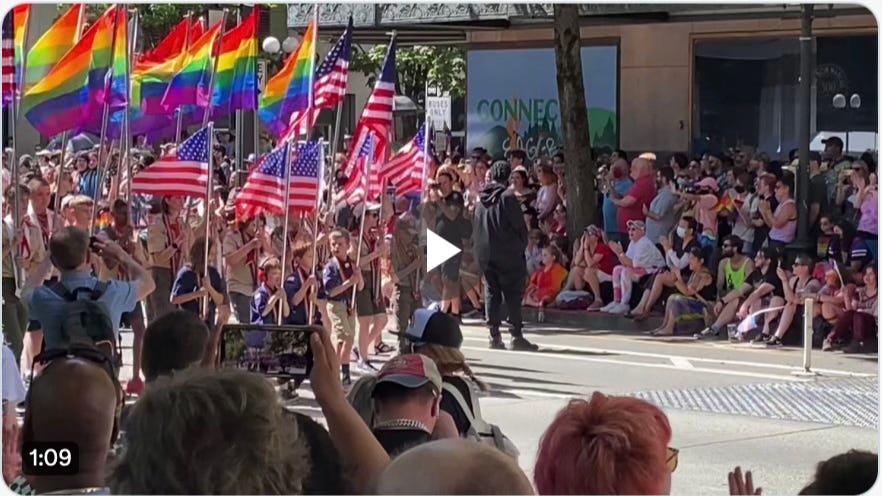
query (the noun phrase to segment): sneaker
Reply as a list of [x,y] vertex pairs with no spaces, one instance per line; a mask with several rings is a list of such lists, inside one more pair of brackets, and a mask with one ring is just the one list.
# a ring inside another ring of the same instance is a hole
[[624,315],[630,311],[629,305],[625,303],[619,303],[608,311],[608,313],[618,315]]
[[700,339],[707,338],[713,336],[717,336],[718,332],[713,330],[711,327],[707,327],[698,333],[694,334],[694,338],[696,339]]
[[842,350],[846,354],[857,354],[865,352],[865,343],[862,342],[852,341],[847,347]]
[[587,310],[590,311],[597,311],[601,310],[604,306],[604,304],[602,300],[598,299],[596,300],[595,300],[588,306]]
[[489,348],[492,349],[501,350],[505,350],[506,348],[505,344],[504,343],[501,338],[502,337],[491,337],[489,343]]
[[125,391],[126,395],[139,396],[143,395],[144,387],[144,383],[139,376],[131,380],[127,383]]
[[467,319],[482,319],[485,313],[483,309],[474,309],[462,315],[462,318]]
[[369,361],[361,361],[357,362],[356,366],[356,370],[357,370],[363,374],[373,374],[378,372],[378,368]]
[[517,351],[538,351],[539,348],[538,345],[532,343],[526,339],[522,337],[516,337],[511,340],[511,349]]
[[599,309],[600,312],[609,313],[615,308],[620,304],[613,301]]
[[776,336],[773,336],[775,337],[771,337],[767,342],[766,340],[765,346],[768,348],[778,347],[782,347],[783,343],[781,339]]
[[751,345],[754,345],[765,346],[766,342],[768,342],[771,338],[771,336],[766,334],[761,333],[751,341]]

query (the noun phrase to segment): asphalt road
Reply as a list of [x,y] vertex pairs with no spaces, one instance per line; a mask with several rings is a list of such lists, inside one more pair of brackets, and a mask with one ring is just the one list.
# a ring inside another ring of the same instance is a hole
[[[478,325],[464,325],[464,351],[475,373],[493,389],[481,402],[484,418],[499,425],[521,450],[520,464],[531,477],[539,438],[558,410],[571,398],[587,397],[593,391],[642,397],[660,405],[667,412],[673,429],[672,445],[680,449],[680,464],[673,478],[673,494],[727,494],[727,472],[737,465],[752,469],[765,495],[795,494],[810,481],[817,462],[854,448],[879,452],[879,394],[877,356],[813,353],[813,368],[818,376],[801,376],[802,352],[797,349],[769,350],[718,342],[696,342],[689,339],[658,339],[637,332],[598,330],[536,324],[527,328],[527,336],[542,348],[535,353],[487,349],[486,330]],[[299,398],[288,403],[289,407],[320,418],[321,414],[306,383]]]

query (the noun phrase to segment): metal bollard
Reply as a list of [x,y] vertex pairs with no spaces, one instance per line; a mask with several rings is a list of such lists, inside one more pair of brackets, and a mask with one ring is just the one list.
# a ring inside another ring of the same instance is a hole
[[803,328],[803,371],[794,372],[794,375],[807,376],[817,376],[818,374],[811,370],[812,338],[813,338],[813,315],[814,299],[806,299],[804,303]]

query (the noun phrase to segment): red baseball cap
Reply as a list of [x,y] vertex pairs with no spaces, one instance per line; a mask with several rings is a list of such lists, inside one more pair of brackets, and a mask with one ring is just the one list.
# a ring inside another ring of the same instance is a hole
[[442,389],[442,380],[441,375],[434,361],[424,355],[418,354],[404,354],[393,358],[386,363],[378,373],[375,388],[382,383],[393,383],[411,389],[419,388],[430,382],[439,394]]

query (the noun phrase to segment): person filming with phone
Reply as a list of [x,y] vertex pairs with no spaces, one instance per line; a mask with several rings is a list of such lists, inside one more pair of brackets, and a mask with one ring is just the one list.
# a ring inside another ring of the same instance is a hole
[[[67,346],[78,331],[86,332],[91,337],[103,327],[109,327],[115,344],[121,315],[134,309],[137,302],[145,298],[155,290],[155,283],[149,272],[145,269],[119,245],[102,235],[90,237],[86,231],[73,227],[65,227],[54,233],[49,242],[49,258],[29,276],[22,291],[22,298],[28,306],[31,317],[41,322],[44,334],[44,349],[62,348]],[[95,255],[114,262],[125,269],[131,278],[127,281],[112,280],[100,282],[91,272],[91,259]],[[60,272],[60,281],[55,285],[41,286],[52,266]],[[77,322],[86,322],[85,327],[81,324],[77,330]],[[98,309],[103,310],[103,315],[94,313]]]

